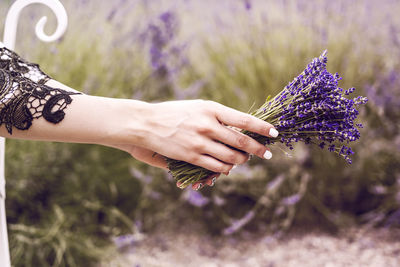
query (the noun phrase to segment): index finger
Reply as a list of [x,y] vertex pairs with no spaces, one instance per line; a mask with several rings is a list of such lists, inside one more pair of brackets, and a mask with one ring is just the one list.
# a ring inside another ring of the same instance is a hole
[[221,105],[216,112],[216,118],[222,123],[227,125],[236,127],[241,129],[260,134],[261,135],[274,138],[278,136],[279,132],[275,128],[274,126],[269,123],[264,121],[249,114]]

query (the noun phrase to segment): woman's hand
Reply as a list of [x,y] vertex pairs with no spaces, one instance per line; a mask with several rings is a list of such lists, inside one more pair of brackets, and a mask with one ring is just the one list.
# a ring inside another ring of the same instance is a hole
[[248,154],[253,154],[263,158],[270,158],[271,154],[268,148],[249,137],[231,128],[234,127],[250,131],[266,136],[276,137],[278,133],[270,124],[252,116],[211,101],[195,100],[173,101],[154,104],[150,104],[143,113],[141,138],[142,142],[138,145],[170,158],[185,161],[195,165],[203,167],[217,173],[228,173],[234,165],[241,164],[248,160]]

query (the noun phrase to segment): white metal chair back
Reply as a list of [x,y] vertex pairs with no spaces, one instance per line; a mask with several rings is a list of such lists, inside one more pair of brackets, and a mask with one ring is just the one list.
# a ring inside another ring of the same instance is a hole
[[[36,25],[36,34],[39,39],[45,42],[51,42],[56,40],[63,35],[67,27],[68,21],[65,9],[59,0],[16,0],[10,8],[6,17],[3,42],[0,42],[0,47],[6,47],[12,50],[15,48],[16,34],[19,16],[22,9],[31,4],[43,4],[50,8],[56,16],[58,25],[56,31],[51,35],[47,35],[44,31],[44,27],[47,21],[47,17],[42,17]],[[5,206],[5,178],[4,174],[5,146],[5,138],[0,137],[0,267],[11,267],[8,240]]]

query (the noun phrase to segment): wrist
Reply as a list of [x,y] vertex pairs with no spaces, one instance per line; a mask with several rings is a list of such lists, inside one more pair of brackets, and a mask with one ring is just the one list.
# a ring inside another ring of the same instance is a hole
[[128,144],[137,146],[146,147],[149,142],[148,140],[151,133],[151,128],[149,118],[151,116],[152,104],[143,101],[122,99],[107,99],[105,100],[112,100],[106,105],[110,105],[104,110],[110,110],[111,114],[107,114],[108,119],[106,130],[104,143],[113,144]]

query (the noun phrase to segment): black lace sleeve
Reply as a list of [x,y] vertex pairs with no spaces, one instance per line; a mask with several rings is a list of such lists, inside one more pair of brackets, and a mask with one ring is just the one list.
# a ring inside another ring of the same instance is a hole
[[64,110],[72,101],[70,95],[79,94],[74,92],[70,92],[60,89],[50,87],[44,84],[51,78],[41,71],[38,65],[27,62],[20,57],[14,52],[5,48],[0,48],[0,125],[5,124],[7,130],[11,135],[14,127],[20,130],[26,130],[30,128],[33,120],[42,117],[49,122],[56,124],[63,120],[65,115]]

